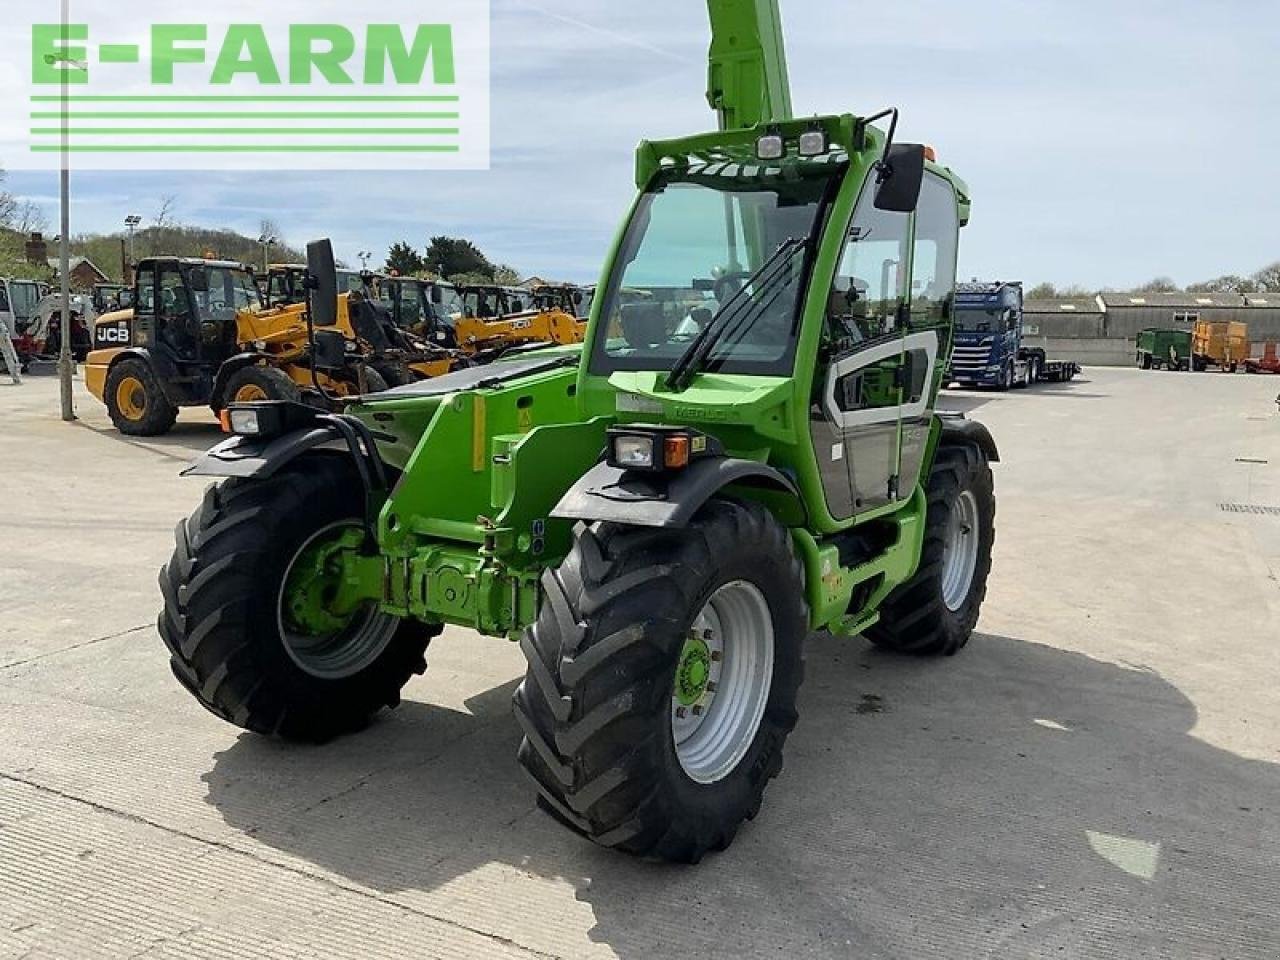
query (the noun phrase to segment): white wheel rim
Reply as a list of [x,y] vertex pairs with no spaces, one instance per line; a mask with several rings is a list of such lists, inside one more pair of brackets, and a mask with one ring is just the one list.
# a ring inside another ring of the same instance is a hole
[[979,544],[978,511],[977,501],[971,491],[963,490],[953,506],[944,541],[942,568],[942,592],[945,605],[952,612],[959,611],[968,598],[976,570]]
[[[774,664],[774,632],[770,608],[762,592],[748,581],[734,581],[717,588],[694,620],[679,664],[671,705],[671,724],[677,756],[685,773],[698,784],[711,784],[723,779],[737,767],[754,741],[768,703]],[[682,683],[681,673],[690,664],[696,667],[700,661],[706,665],[705,684]]]

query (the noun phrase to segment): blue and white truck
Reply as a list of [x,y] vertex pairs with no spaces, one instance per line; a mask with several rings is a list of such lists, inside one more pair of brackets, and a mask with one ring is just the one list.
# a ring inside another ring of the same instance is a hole
[[955,319],[953,348],[947,375],[949,382],[963,386],[986,386],[1001,390],[1030,386],[1042,381],[1064,382],[1073,379],[1082,369],[1078,363],[1048,358],[1045,347],[1029,343],[1027,338],[1038,333],[1025,327],[1022,282],[992,281],[958,284],[955,296]]

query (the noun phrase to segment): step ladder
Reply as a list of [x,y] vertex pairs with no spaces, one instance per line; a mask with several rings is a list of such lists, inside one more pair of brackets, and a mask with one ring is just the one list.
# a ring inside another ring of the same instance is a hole
[[20,375],[21,364],[14,348],[10,332],[4,318],[0,316],[0,353],[3,357],[4,364],[14,385],[21,385],[22,381]]

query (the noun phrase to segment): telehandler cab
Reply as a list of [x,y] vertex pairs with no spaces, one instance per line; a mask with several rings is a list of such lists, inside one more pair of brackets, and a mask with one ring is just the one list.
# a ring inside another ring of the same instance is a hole
[[[933,410],[950,341],[958,234],[970,211],[966,186],[918,145],[900,144],[872,124],[896,113],[792,118],[776,3],[712,0],[711,96],[722,130],[639,145],[636,200],[606,261],[585,346],[548,349],[364,398],[339,416],[288,404],[234,404],[228,414],[234,434],[187,471],[223,479],[177,532],[175,555],[160,575],[164,604],[158,624],[178,680],[208,709],[241,728],[315,741],[359,729],[425,667],[427,645],[448,623],[519,641],[529,666],[513,702],[523,741],[518,755],[546,812],[578,835],[629,853],[686,862],[728,846],[743,822],[756,816],[796,719],[805,635],[821,629],[910,654],[953,655],[970,639],[985,594],[994,530],[993,439],[980,424]],[[309,250],[320,287],[333,271],[322,242]],[[317,295],[317,316],[336,309]]]

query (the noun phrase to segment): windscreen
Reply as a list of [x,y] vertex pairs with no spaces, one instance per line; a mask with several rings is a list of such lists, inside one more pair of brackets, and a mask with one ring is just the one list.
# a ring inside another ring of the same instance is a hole
[[260,293],[251,274],[244,270],[224,267],[199,267],[207,281],[207,289],[198,289],[206,284],[192,284],[192,293],[202,321],[220,323],[233,319],[238,312],[248,309],[255,309],[261,306]]
[[11,306],[15,319],[20,320],[28,320],[35,316],[40,296],[39,286],[34,282],[10,281],[10,289],[12,301]]
[[701,332],[718,317],[723,329],[706,357],[705,368],[729,372],[789,374],[797,331],[797,316],[812,255],[813,245],[835,171],[794,179],[756,180],[710,177],[667,182],[647,192],[639,202],[605,292],[601,318],[608,335],[595,341],[591,370],[602,374],[618,370],[669,370]]

